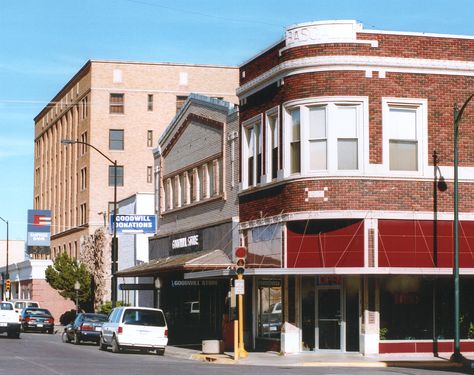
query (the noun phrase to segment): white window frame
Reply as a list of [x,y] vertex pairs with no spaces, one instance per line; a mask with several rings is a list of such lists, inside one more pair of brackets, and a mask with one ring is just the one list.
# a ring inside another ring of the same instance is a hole
[[174,203],[175,208],[176,207],[181,207],[182,205],[181,196],[182,198],[181,190],[180,177],[181,176],[177,175],[173,177],[174,185],[173,197],[175,205]]
[[221,181],[221,177],[220,168],[222,163],[222,159],[216,159],[212,161],[212,165],[213,171],[212,176],[213,192],[213,196],[221,194],[222,190]]
[[[281,168],[281,161],[279,156],[281,151],[280,132],[280,126],[279,105],[265,112],[265,140],[264,144],[265,156],[265,179],[267,183],[273,180],[278,180]],[[277,146],[278,151],[277,162],[278,162],[277,169],[277,174],[276,178],[272,178],[273,157],[272,159],[272,133],[270,125],[270,118],[275,118],[275,131],[277,134]]]
[[[261,170],[263,173],[263,116],[264,115],[260,114],[242,123],[242,151],[241,153],[242,157],[241,161],[242,181],[242,188],[245,189],[249,187],[248,174],[248,168],[247,161],[249,154],[248,141],[248,129],[253,128],[258,124],[260,124],[260,147],[262,147],[262,161]],[[257,186],[263,182],[264,182],[264,176],[260,176],[260,183],[257,184],[257,154],[254,155],[253,170],[253,182],[252,187]],[[255,148],[256,153],[257,152],[257,148]]]
[[[424,174],[424,172],[428,165],[428,103],[427,99],[415,98],[406,98],[384,97],[382,99],[382,120],[383,146],[383,169],[386,174],[392,176],[419,176]],[[390,139],[389,135],[388,122],[389,110],[391,107],[395,107],[415,109],[416,113],[417,128],[416,131],[416,139],[418,143],[417,152],[418,152],[417,159],[418,170],[412,171],[394,170],[390,170],[390,164],[389,145]]]
[[201,193],[202,199],[208,199],[210,196],[210,187],[209,172],[207,163],[202,165],[201,169],[202,177],[201,185],[202,185]]
[[[369,161],[369,104],[368,97],[340,96],[332,96],[330,97],[315,97],[290,101],[283,104],[283,143],[283,157],[281,162],[283,169],[283,177],[287,178],[292,176],[327,176],[331,175],[355,176],[364,174]],[[339,170],[337,166],[337,134],[331,127],[331,112],[336,105],[353,106],[357,106],[358,162],[358,168],[353,170]],[[327,128],[327,169],[323,170],[310,170],[309,159],[309,117],[310,107],[327,106],[328,108],[326,121],[329,125]],[[295,110],[298,106],[300,110],[300,151],[301,155],[300,160],[301,162],[300,173],[290,173],[290,159],[291,153],[290,146],[292,118],[291,117],[291,111]]]

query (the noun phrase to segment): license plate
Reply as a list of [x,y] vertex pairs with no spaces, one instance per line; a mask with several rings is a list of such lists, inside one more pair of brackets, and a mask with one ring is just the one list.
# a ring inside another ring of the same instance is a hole
[[0,327],[6,327],[7,325],[8,324],[4,322],[0,322]]
[[43,324],[41,323],[39,323],[35,326],[39,327],[43,327]]
[[101,331],[101,327],[95,327],[95,331]]

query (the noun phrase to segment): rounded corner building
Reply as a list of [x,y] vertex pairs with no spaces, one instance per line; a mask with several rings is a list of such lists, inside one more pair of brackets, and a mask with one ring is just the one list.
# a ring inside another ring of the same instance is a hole
[[[459,145],[454,145],[453,106],[458,102],[460,107],[474,91],[474,37],[470,36],[367,30],[357,21],[338,20],[302,23],[288,27],[284,38],[240,66],[240,85],[237,92],[240,104],[240,138],[241,156],[239,206],[241,244],[247,247],[245,278],[250,291],[245,297],[248,308],[247,330],[255,348],[276,349],[285,353],[326,350],[367,354],[410,352],[449,352],[453,350],[454,320],[454,237],[458,237],[460,311],[460,344],[463,351],[474,351],[474,212],[474,102],[466,106],[459,124]],[[459,218],[458,235],[453,234],[455,218],[454,181],[459,181]],[[455,175],[455,148],[458,153],[459,174]]]

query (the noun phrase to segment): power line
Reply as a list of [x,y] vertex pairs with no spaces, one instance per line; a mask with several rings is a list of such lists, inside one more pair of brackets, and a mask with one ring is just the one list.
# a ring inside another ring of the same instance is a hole
[[142,0],[123,0],[133,3],[154,7],[171,10],[172,11],[185,13],[197,15],[210,18],[219,19],[224,21],[228,21],[237,23],[241,23],[260,24],[274,27],[283,28],[281,25],[279,25],[262,21],[254,20],[247,20],[227,17],[219,16],[188,9],[177,8],[160,4],[147,2]]

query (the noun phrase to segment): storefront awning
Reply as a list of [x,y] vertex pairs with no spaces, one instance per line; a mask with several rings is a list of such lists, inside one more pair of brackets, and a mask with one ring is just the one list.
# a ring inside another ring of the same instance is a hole
[[203,251],[197,252],[161,258],[156,259],[142,264],[118,271],[115,276],[122,277],[128,277],[151,276],[164,272],[177,271],[198,271],[221,270],[232,267],[231,261],[224,251],[217,249],[219,250]]

